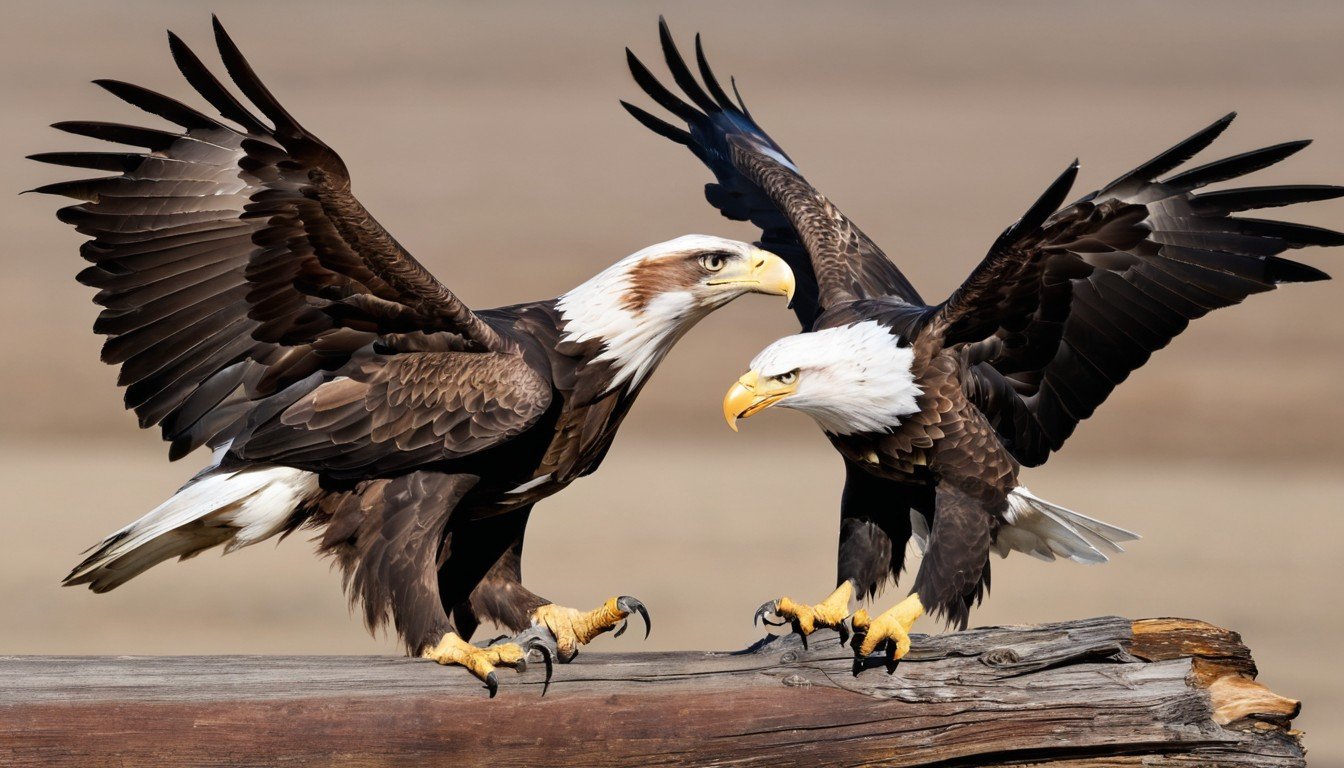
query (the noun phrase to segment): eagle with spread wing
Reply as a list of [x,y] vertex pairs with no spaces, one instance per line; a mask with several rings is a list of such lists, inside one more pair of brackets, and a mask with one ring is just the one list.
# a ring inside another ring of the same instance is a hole
[[[531,649],[562,660],[636,611],[649,623],[645,606],[631,597],[614,597],[587,613],[554,604],[523,587],[520,562],[526,523],[535,504],[597,468],[645,381],[679,338],[708,313],[749,292],[792,296],[794,277],[784,260],[754,245],[708,236],[687,236],[640,250],[558,298],[475,312],[408,253],[354,197],[345,163],[281,107],[216,19],[215,38],[226,70],[244,99],[237,98],[176,35],[168,34],[173,58],[188,82],[218,114],[208,114],[142,87],[106,79],[96,83],[127,102],[181,127],[171,131],[102,122],[58,122],[65,132],[140,148],[144,151],[47,153],[33,160],[117,174],[44,186],[36,190],[84,201],[57,214],[84,235],[82,283],[98,289],[95,331],[108,337],[101,358],[120,367],[119,383],[142,428],[159,426],[175,460],[202,446],[214,450],[214,461],[161,506],[100,542],[64,581],[104,593],[168,558],[186,558],[220,545],[232,550],[304,527],[320,529],[319,548],[336,559],[370,629],[391,621],[410,652],[447,664],[462,664],[496,692],[495,666],[523,667]],[[466,642],[487,619],[521,633],[510,641],[481,647]]]
[[[782,619],[804,636],[822,626],[854,631],[855,673],[872,660],[890,667],[908,651],[910,626],[927,610],[962,629],[990,584],[990,551],[1100,563],[1134,534],[1036,497],[1018,482],[1019,468],[1043,464],[1122,382],[1198,317],[1284,283],[1326,280],[1324,272],[1278,255],[1292,248],[1344,245],[1344,233],[1235,213],[1343,196],[1342,186],[1294,185],[1204,189],[1278,163],[1308,146],[1305,140],[1258,149],[1190,168],[1182,167],[1229,127],[1231,114],[1076,202],[1065,204],[1079,167],[1072,163],[1018,221],[1005,230],[963,284],[945,302],[929,306],[876,244],[805,180],[795,163],[758,125],[740,98],[730,98],[709,67],[698,35],[695,42],[698,81],[660,21],[663,58],[684,99],[671,92],[627,49],[628,63],[637,84],[686,129],[622,102],[642,125],[688,148],[715,173],[705,197],[727,217],[761,227],[760,245],[785,257],[799,279],[796,313],[805,333],[780,339],[760,353],[723,401],[729,425],[772,407],[798,409],[816,420],[844,460],[837,589],[817,605],[782,598],[763,604],[756,617]],[[907,543],[913,536],[925,551],[909,597],[876,618],[850,608],[854,598],[869,599],[902,571]]]

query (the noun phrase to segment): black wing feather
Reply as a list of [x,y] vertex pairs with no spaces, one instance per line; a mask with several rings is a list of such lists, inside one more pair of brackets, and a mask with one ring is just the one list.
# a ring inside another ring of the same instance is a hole
[[80,249],[90,263],[78,280],[99,290],[94,300],[104,307],[93,328],[106,336],[102,359],[121,366],[119,381],[142,426],[159,424],[175,458],[203,444],[215,447],[237,437],[251,415],[288,386],[320,386],[316,373],[335,370],[366,352],[378,334],[391,328],[439,333],[447,348],[512,350],[516,347],[463,305],[392,239],[349,193],[349,179],[338,156],[298,124],[263,85],[216,19],[214,26],[222,57],[237,86],[276,127],[273,131],[220,82],[176,35],[168,35],[171,52],[184,77],[218,112],[221,120],[144,87],[109,79],[95,82],[126,102],[183,127],[182,133],[95,121],[60,122],[53,126],[68,133],[145,148],[154,154],[62,152],[33,155],[40,162],[112,172],[120,175],[52,183],[36,190],[86,201],[57,211],[57,217],[93,238]]
[[1344,245],[1344,234],[1319,227],[1231,214],[1344,196],[1344,187],[1317,185],[1260,186],[1196,193],[1204,185],[1242,176],[1287,158],[1306,146],[1306,142],[1291,142],[1229,157],[1160,180],[1225,131],[1231,114],[1094,193],[1046,217],[1047,201],[1062,201],[1062,176],[1019,222],[1002,235],[966,282],[933,314],[925,330],[950,345],[966,345],[973,370],[967,393],[989,418],[1015,458],[1027,466],[1043,463],[1128,375],[1184,330],[1191,320],[1284,283],[1326,279],[1321,270],[1280,257],[1287,249]]
[[659,105],[687,124],[688,132],[675,128],[636,107],[626,104],[626,110],[648,129],[686,146],[715,174],[716,182],[705,187],[706,199],[728,219],[749,220],[763,231],[759,244],[786,259],[794,271],[799,285],[794,307],[803,328],[809,328],[823,308],[850,300],[893,296],[913,304],[922,304],[915,289],[877,247],[800,175],[789,156],[752,119],[733,80],[734,104],[709,65],[700,37],[695,38],[696,65],[700,75],[699,82],[678,49],[665,21],[660,19],[659,34],[663,55],[674,82],[687,95],[685,100],[668,90],[628,48],[627,61],[636,83]]

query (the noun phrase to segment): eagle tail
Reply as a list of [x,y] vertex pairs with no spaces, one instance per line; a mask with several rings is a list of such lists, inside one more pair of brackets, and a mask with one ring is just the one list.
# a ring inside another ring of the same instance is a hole
[[1108,559],[1107,551],[1114,553],[1124,552],[1119,543],[1140,538],[1138,534],[1095,519],[1037,497],[1024,486],[1018,486],[1009,494],[1005,525],[999,529],[993,548],[1003,557],[1015,550],[1045,560],[1062,557],[1083,563],[1105,563]]
[[226,553],[273,536],[291,527],[293,514],[300,505],[318,492],[318,475],[289,467],[257,466],[225,470],[213,467],[197,475],[169,499],[138,520],[105,538],[62,580],[65,586],[88,584],[92,592],[107,592],[155,565],[173,557],[185,559],[224,543]]

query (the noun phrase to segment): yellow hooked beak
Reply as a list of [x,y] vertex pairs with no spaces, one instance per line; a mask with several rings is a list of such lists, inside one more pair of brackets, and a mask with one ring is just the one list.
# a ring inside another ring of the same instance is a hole
[[747,418],[773,405],[794,393],[797,387],[796,379],[793,383],[785,384],[773,378],[762,378],[757,371],[750,371],[738,380],[728,391],[723,402],[723,412],[729,427],[736,432],[738,419]]
[[782,258],[768,251],[753,246],[745,267],[736,270],[736,274],[722,273],[707,284],[713,286],[730,286],[745,287],[756,293],[785,296],[791,306],[796,286],[795,278],[791,269]]

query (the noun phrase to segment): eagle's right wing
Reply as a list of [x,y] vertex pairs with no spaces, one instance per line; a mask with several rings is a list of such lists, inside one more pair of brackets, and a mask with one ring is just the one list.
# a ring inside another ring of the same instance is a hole
[[298,124],[263,85],[216,19],[216,42],[232,80],[261,116],[231,93],[176,36],[170,34],[171,53],[185,78],[218,113],[215,117],[138,86],[106,79],[97,83],[123,100],[183,127],[180,133],[101,122],[65,122],[54,126],[71,133],[145,148],[146,152],[64,152],[35,155],[37,161],[116,172],[120,175],[51,184],[35,190],[85,201],[60,211],[57,216],[91,238],[80,251],[94,265],[81,272],[79,281],[100,289],[95,300],[104,307],[94,329],[108,336],[102,359],[118,365],[127,407],[135,410],[143,427],[159,424],[174,459],[201,445],[218,446],[235,436],[254,402],[318,371],[335,369],[381,334],[423,332],[449,336],[458,349],[481,352],[511,351],[515,344],[479,318],[397,243],[353,196],[345,165],[334,151]]
[[660,19],[660,34],[664,57],[674,80],[693,104],[673,94],[627,49],[627,61],[637,83],[656,102],[688,125],[689,131],[676,127],[625,101],[621,104],[642,124],[660,135],[686,146],[716,175],[717,183],[706,186],[706,199],[730,220],[749,220],[762,229],[761,246],[785,258],[796,275],[798,285],[794,308],[803,327],[808,330],[819,313],[847,301],[894,296],[914,305],[923,305],[918,293],[883,251],[806,180],[783,150],[758,126],[739,97],[736,103],[729,98],[709,67],[697,34],[696,54],[703,87],[696,80],[675,45],[665,22]]
[[1019,221],[1006,230],[963,284],[930,315],[926,331],[946,346],[962,346],[972,367],[968,388],[972,400],[989,418],[1015,459],[1029,467],[1043,463],[1127,376],[1187,328],[1190,321],[1280,284],[1326,279],[1323,271],[1279,256],[1292,248],[1344,245],[1343,233],[1295,223],[1237,215],[1242,212],[1344,196],[1344,186],[1292,185],[1203,190],[1208,185],[1235,179],[1274,164],[1304,148],[1308,142],[1293,142],[1251,151],[1171,174],[1215,139],[1232,120],[1231,114],[1100,189],[1067,206],[1063,205],[1076,175],[1077,163],[1065,171]]

